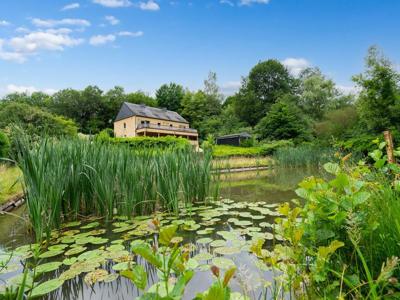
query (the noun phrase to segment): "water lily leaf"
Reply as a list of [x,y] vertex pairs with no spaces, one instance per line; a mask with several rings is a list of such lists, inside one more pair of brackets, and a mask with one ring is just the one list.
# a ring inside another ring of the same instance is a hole
[[49,247],[48,246],[48,250],[53,251],[63,250],[69,246],[70,245],[63,244],[59,244],[57,245],[53,245]]
[[134,225],[131,224],[131,225],[120,227],[113,229],[112,232],[116,233],[120,233],[134,229],[138,226]]
[[79,233],[81,231],[77,230],[69,230],[62,233],[64,236],[73,236]]
[[64,280],[64,281],[72,279],[81,274],[81,271],[77,269],[70,269],[62,273],[59,277],[60,280]]
[[118,263],[112,266],[112,269],[116,271],[121,271],[130,269],[130,266],[134,263],[130,262],[122,262]]
[[76,262],[77,260],[77,258],[75,257],[72,257],[64,259],[62,263],[65,265],[70,266]]
[[214,253],[215,253],[223,255],[231,255],[235,254],[240,253],[240,249],[236,247],[219,247],[214,249]]
[[147,274],[143,266],[141,265],[136,265],[130,270],[126,270],[121,272],[121,276],[123,276],[131,280],[139,289],[143,290],[146,288],[147,284]]
[[111,241],[111,244],[121,244],[125,241],[122,239],[119,239]]
[[230,259],[222,257],[216,257],[212,259],[212,263],[216,266],[221,269],[228,269],[235,266],[235,263]]
[[74,255],[82,252],[86,250],[87,248],[88,247],[81,246],[77,246],[75,247],[74,247],[65,252],[65,255],[68,256]]
[[60,255],[65,251],[61,250],[51,250],[46,252],[45,252],[39,255],[39,258],[47,258],[54,257]]
[[209,244],[211,245],[209,246],[214,247],[224,247],[226,244],[226,240],[215,240]]
[[201,244],[205,244],[210,243],[213,241],[211,238],[205,237],[207,238],[202,238],[197,240],[196,242]]
[[199,266],[198,265],[197,270],[202,271],[209,271],[211,266],[207,264],[204,264]]
[[84,278],[85,283],[91,286],[97,282],[103,281],[106,277],[107,277],[108,273],[106,270],[102,269],[98,269],[96,270],[95,270],[86,274]]
[[213,229],[211,229],[207,228],[209,229],[199,230],[195,232],[200,235],[211,234],[213,231]]
[[119,274],[115,273],[111,273],[113,274],[109,274],[106,276],[105,277],[103,281],[106,283],[112,282],[112,281],[116,280],[119,276]]
[[60,241],[65,244],[71,244],[75,242],[75,238],[71,236],[67,236],[62,238],[61,239]]
[[193,270],[195,269],[199,266],[199,262],[195,259],[194,258],[190,258],[187,262],[186,266],[188,266],[186,267]]
[[182,242],[183,241],[183,237],[179,236],[176,236],[171,239],[171,244],[178,244]]
[[90,243],[95,245],[104,244],[108,242],[108,239],[106,238],[97,237],[93,237],[90,239]]
[[36,267],[36,271],[38,274],[53,271],[59,268],[63,263],[61,262],[50,262],[46,263],[39,265]]
[[106,248],[106,250],[111,252],[116,251],[118,251],[125,250],[125,246],[120,244],[113,244],[115,245],[110,245],[110,246]]
[[89,260],[90,260],[94,258],[101,257],[104,253],[104,251],[99,249],[95,249],[95,250],[88,251],[83,253],[78,256],[78,261]]
[[94,270],[100,266],[101,265],[97,262],[93,261],[79,261],[70,266],[70,270],[73,270],[81,272],[86,272],[84,273],[90,272]]
[[171,240],[175,235],[176,231],[177,231],[178,227],[177,225],[170,225],[163,227],[160,229],[159,238],[159,242],[164,245],[168,246],[170,244]]
[[202,252],[198,254],[193,257],[193,259],[197,260],[198,261],[209,260],[213,258],[213,255],[207,252]]
[[62,228],[73,227],[79,226],[81,223],[81,221],[74,221],[67,223],[63,224]]
[[96,230],[92,230],[87,233],[91,236],[100,235],[101,235],[105,233],[107,231],[104,229],[94,229]]
[[224,239],[229,241],[230,240],[234,240],[238,239],[238,237],[236,233],[227,231],[217,231],[217,234],[223,237]]
[[100,223],[96,221],[97,222],[92,222],[81,227],[81,229],[88,229],[96,227],[100,225]]
[[63,285],[64,281],[64,280],[57,278],[55,278],[40,284],[32,289],[31,294],[31,298],[45,295],[59,288]]
[[265,222],[261,222],[259,225],[260,227],[265,228],[272,228],[272,224]]

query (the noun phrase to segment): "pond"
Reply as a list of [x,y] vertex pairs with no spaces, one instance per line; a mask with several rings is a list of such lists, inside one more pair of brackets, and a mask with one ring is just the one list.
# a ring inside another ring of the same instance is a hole
[[[209,267],[216,264],[222,271],[233,265],[237,266],[235,277],[230,283],[236,299],[245,299],[239,295],[247,294],[252,299],[258,299],[262,293],[265,281],[272,281],[273,276],[249,250],[252,238],[260,237],[266,240],[267,248],[282,239],[274,233],[273,221],[279,214],[274,210],[279,204],[295,198],[294,190],[298,182],[304,177],[318,174],[318,169],[277,169],[257,172],[246,172],[222,175],[220,186],[221,201],[196,206],[191,210],[183,210],[179,216],[161,214],[157,216],[163,226],[170,224],[180,225],[176,235],[183,238],[183,244],[191,243],[189,267],[196,271],[194,276],[186,288],[183,299],[192,299],[197,293],[205,291],[214,281]],[[35,278],[35,285],[54,279],[60,278],[60,287],[40,298],[43,299],[134,299],[143,293],[127,279],[117,275],[120,271],[127,268],[132,264],[142,264],[147,272],[147,289],[157,283],[160,274],[152,265],[148,264],[140,257],[133,256],[129,251],[131,242],[141,240],[149,240],[151,244],[155,244],[154,234],[148,224],[152,217],[140,217],[133,220],[127,220],[123,217],[117,217],[111,222],[92,218],[80,223],[65,224],[59,232],[54,232],[50,247],[42,251],[39,263],[42,272]],[[31,256],[28,248],[23,246],[32,241],[32,237],[24,229],[24,221],[14,216],[0,216],[0,261],[6,259],[5,252],[16,249],[14,256],[8,268],[0,272],[0,289],[4,283],[15,285],[21,280],[21,267],[20,262],[22,258]],[[90,286],[85,281],[85,274],[100,268],[104,271],[104,279]],[[13,213],[23,215],[23,207]]]

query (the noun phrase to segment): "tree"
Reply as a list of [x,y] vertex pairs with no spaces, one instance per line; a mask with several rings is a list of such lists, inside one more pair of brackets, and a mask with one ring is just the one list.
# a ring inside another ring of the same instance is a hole
[[333,81],[325,78],[318,68],[309,68],[300,73],[300,99],[299,104],[305,113],[315,120],[321,120],[324,115],[331,106],[334,101],[339,94],[337,90]]
[[215,72],[209,72],[208,77],[205,81],[204,79],[204,85],[203,92],[207,99],[207,105],[206,103],[207,110],[207,114],[210,115],[216,115],[220,113],[221,112],[222,104],[224,97],[220,91],[220,89],[217,83],[217,76]]
[[34,137],[47,135],[48,136],[54,136],[58,137],[63,136],[75,136],[77,133],[77,126],[73,121],[60,116],[55,115],[41,109],[25,103],[9,102],[0,106],[0,129],[4,130],[11,139],[13,136],[13,125],[17,126],[24,130],[29,136]]
[[364,73],[353,77],[354,82],[359,86],[360,90],[357,104],[361,122],[365,124],[368,130],[374,132],[379,132],[397,126],[399,129],[400,111],[400,106],[399,85],[400,77],[390,61],[380,53],[377,47],[371,47],[368,51],[366,59],[366,69]]
[[262,117],[266,115],[270,108],[277,100],[281,96],[287,94],[294,94],[296,85],[296,80],[291,76],[286,67],[276,60],[272,59],[259,63],[250,70],[249,77],[242,79],[242,85],[238,93],[235,94],[234,103],[235,111],[238,117],[249,125],[254,127]]
[[151,106],[156,107],[157,105],[157,103],[155,99],[149,96],[143,92],[142,91],[138,91],[136,92],[130,93],[126,95],[126,101],[131,103],[140,104],[144,104],[148,106]]
[[10,148],[10,143],[8,138],[6,134],[1,131],[0,132],[0,159],[8,157],[9,152]]
[[306,140],[310,137],[309,126],[302,116],[301,112],[292,101],[290,96],[282,96],[278,102],[272,105],[270,110],[265,117],[260,120],[255,129],[261,139],[277,140],[286,139]]
[[181,108],[181,103],[183,98],[185,94],[185,92],[182,86],[174,83],[169,83],[171,84],[163,84],[156,92],[156,98],[158,105],[159,106],[173,111],[180,112]]

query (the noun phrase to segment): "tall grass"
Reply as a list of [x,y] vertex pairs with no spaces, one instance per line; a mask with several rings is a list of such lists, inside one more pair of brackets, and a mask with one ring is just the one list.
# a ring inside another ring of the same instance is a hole
[[292,147],[278,148],[274,154],[274,158],[278,165],[285,167],[304,167],[319,166],[333,159],[334,153],[333,149],[326,148],[322,148],[317,146],[309,145],[298,145],[300,146]]
[[152,212],[159,208],[166,211],[178,213],[181,206],[188,206],[197,201],[205,201],[210,192],[211,172],[211,157],[210,153],[200,154],[189,149],[173,150],[133,150],[128,147],[96,143],[82,140],[64,140],[58,141],[44,140],[34,146],[22,138],[18,143],[18,153],[16,161],[23,173],[27,207],[30,221],[39,241],[53,229],[60,226],[63,221],[76,219],[81,215],[89,215],[93,214],[111,219],[115,212],[129,216],[147,214]]

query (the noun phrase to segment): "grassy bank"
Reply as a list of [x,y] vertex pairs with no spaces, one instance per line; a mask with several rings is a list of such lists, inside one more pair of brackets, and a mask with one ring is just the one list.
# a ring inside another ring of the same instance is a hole
[[271,158],[267,157],[249,157],[237,156],[234,156],[230,157],[224,157],[226,158],[218,157],[213,159],[212,165],[213,169],[233,169],[237,168],[256,167],[261,167],[270,166],[273,164],[273,160]]
[[149,151],[142,150],[134,151],[128,147],[94,143],[78,140],[63,140],[55,142],[44,140],[33,148],[26,142],[19,142],[18,146],[19,150],[18,165],[22,171],[27,194],[27,209],[30,221],[39,240],[45,234],[49,234],[52,229],[60,226],[64,220],[75,220],[80,215],[95,215],[110,218],[116,213],[129,216],[147,214],[151,213],[158,209],[177,213],[180,206],[189,206],[196,201],[204,201],[210,192],[211,170],[211,155],[205,153],[201,155],[190,150],[170,151],[163,151],[159,150]]
[[0,165],[0,205],[4,203],[11,198],[21,193],[22,193],[22,186],[20,180],[21,175],[21,171],[16,167],[12,167],[5,165]]

